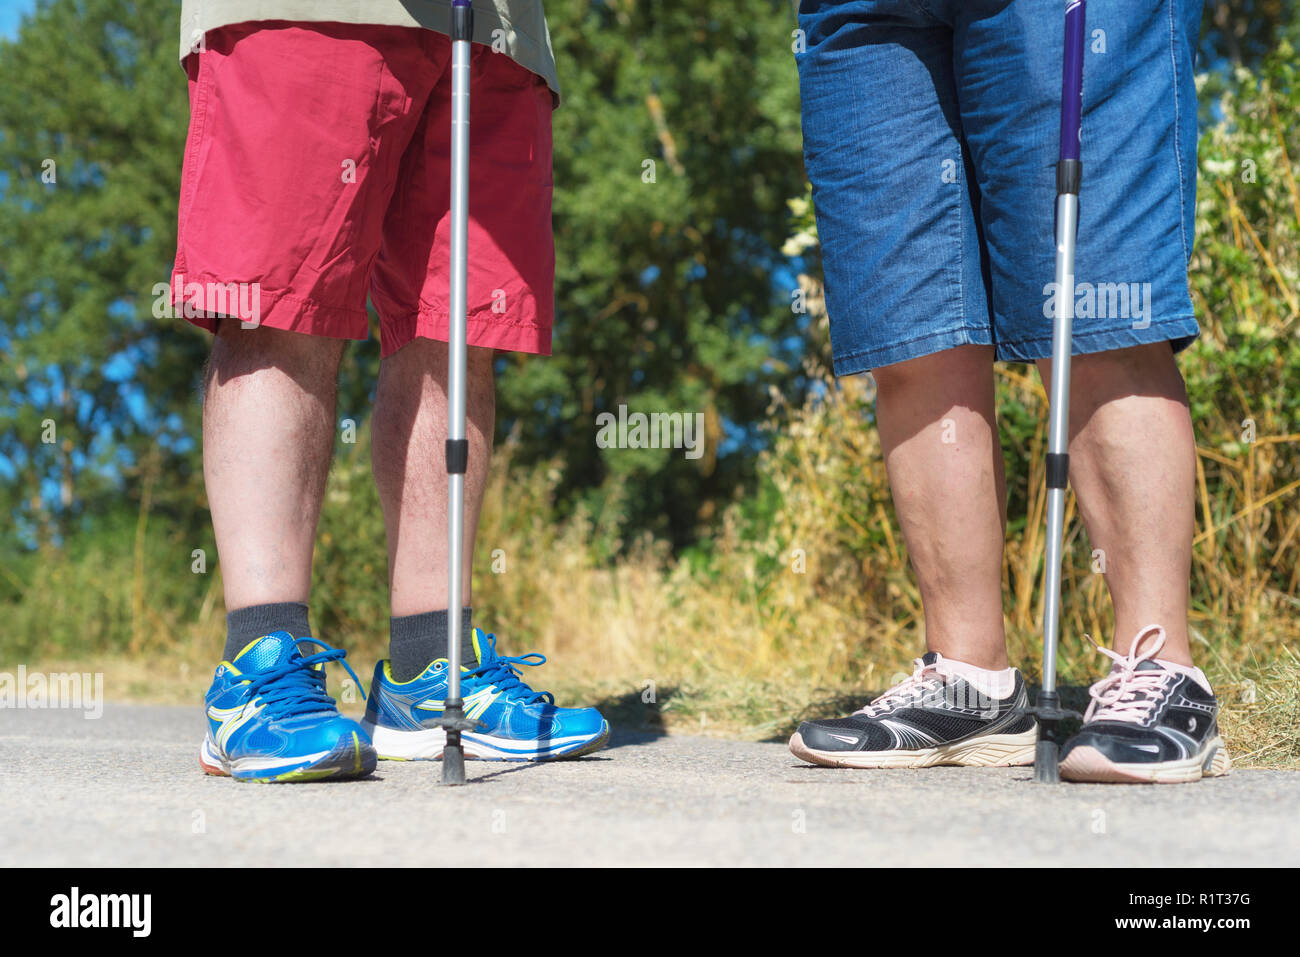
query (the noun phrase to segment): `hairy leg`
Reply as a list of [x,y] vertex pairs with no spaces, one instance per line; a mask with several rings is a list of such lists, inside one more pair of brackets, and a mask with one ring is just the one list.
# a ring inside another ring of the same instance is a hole
[[[413,340],[382,361],[372,424],[372,466],[383,508],[388,548],[391,615],[404,616],[447,608],[447,480],[444,445],[447,434],[447,376],[448,352],[446,343],[421,338]],[[467,434],[470,458],[465,479],[465,503],[462,604],[470,605],[472,556],[492,446],[495,410],[493,350],[470,347],[467,356]]]
[[1005,669],[1007,662],[1003,622],[1001,569],[1005,531],[1005,478],[994,408],[993,349],[981,346],[966,346],[872,371],[877,383],[877,420],[895,505],[922,596],[928,648],[948,657],[987,669]]
[[243,330],[234,320],[221,321],[206,371],[203,413],[203,459],[205,482],[221,566],[227,610],[278,602],[308,602],[313,546],[333,446],[337,372],[344,342],[261,327]]

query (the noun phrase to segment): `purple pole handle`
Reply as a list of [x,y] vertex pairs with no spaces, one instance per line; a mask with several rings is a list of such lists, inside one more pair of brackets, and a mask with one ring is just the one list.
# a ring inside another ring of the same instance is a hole
[[473,32],[473,11],[471,0],[452,0],[450,38],[454,41],[471,41]]
[[1060,160],[1080,160],[1083,67],[1086,5],[1085,0],[1067,0],[1065,22],[1060,139]]

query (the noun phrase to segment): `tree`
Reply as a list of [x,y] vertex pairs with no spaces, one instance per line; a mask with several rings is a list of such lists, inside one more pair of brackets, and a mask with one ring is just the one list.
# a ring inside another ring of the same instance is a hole
[[[786,261],[779,250],[789,230],[786,199],[802,189],[797,80],[791,45],[795,20],[790,4],[763,0],[695,3],[567,0],[546,5],[564,99],[555,115],[555,218],[558,256],[556,356],[544,361],[509,358],[499,383],[505,426],[518,422],[525,457],[560,455],[568,487],[622,495],[629,529],[651,528],[681,543],[691,538],[717,498],[729,496],[752,475],[753,429],[769,403],[768,386],[790,388],[800,347],[788,341],[798,333],[788,286],[777,278]],[[708,450],[698,461],[663,450],[598,449],[595,416],[625,403],[631,410],[702,413],[709,431]]]
[[1206,0],[1202,18],[1199,70],[1217,69],[1223,66],[1244,66],[1253,69],[1259,66],[1268,52],[1275,49],[1283,38],[1289,36],[1293,41],[1300,40],[1300,23],[1292,0]]
[[117,503],[124,491],[138,495],[144,473],[158,478],[155,499],[192,509],[195,498],[196,375],[205,347],[201,337],[153,316],[154,284],[166,283],[175,246],[177,191],[187,116],[186,86],[176,58],[175,4],[162,0],[58,0],[41,4],[24,23],[18,40],[0,45],[0,226],[0,468],[11,472],[0,502],[27,543],[57,541],[79,526],[83,517]]

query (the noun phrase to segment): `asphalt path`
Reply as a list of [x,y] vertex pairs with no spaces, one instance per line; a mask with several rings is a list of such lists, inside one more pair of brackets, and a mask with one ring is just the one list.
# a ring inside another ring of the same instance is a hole
[[69,710],[0,710],[0,865],[348,866],[458,865],[671,865],[1196,866],[1300,864],[1300,773],[1238,769],[1227,777],[1184,786],[1034,785],[1028,769],[841,770],[806,767],[781,745],[616,730],[607,749],[582,759],[538,765],[468,762],[469,785],[452,790],[439,786],[439,763],[382,761],[370,780],[294,785],[249,785],[201,774],[196,758],[205,723],[200,708],[108,703],[95,721]]

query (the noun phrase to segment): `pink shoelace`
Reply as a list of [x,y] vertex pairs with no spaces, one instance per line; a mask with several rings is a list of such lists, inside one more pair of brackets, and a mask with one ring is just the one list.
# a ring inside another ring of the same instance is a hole
[[1099,646],[1090,636],[1085,636],[1096,649],[1117,663],[1106,677],[1091,686],[1089,690],[1091,701],[1084,717],[1085,722],[1104,720],[1143,723],[1151,715],[1168,683],[1174,674],[1163,668],[1138,671],[1140,663],[1153,660],[1166,641],[1166,633],[1160,625],[1149,625],[1139,631],[1127,656]]
[[936,654],[935,664],[926,665],[921,658],[914,659],[914,673],[909,676],[854,713],[869,717],[888,712],[898,705],[917,701],[934,682],[944,683],[944,675],[937,669],[942,658]]

